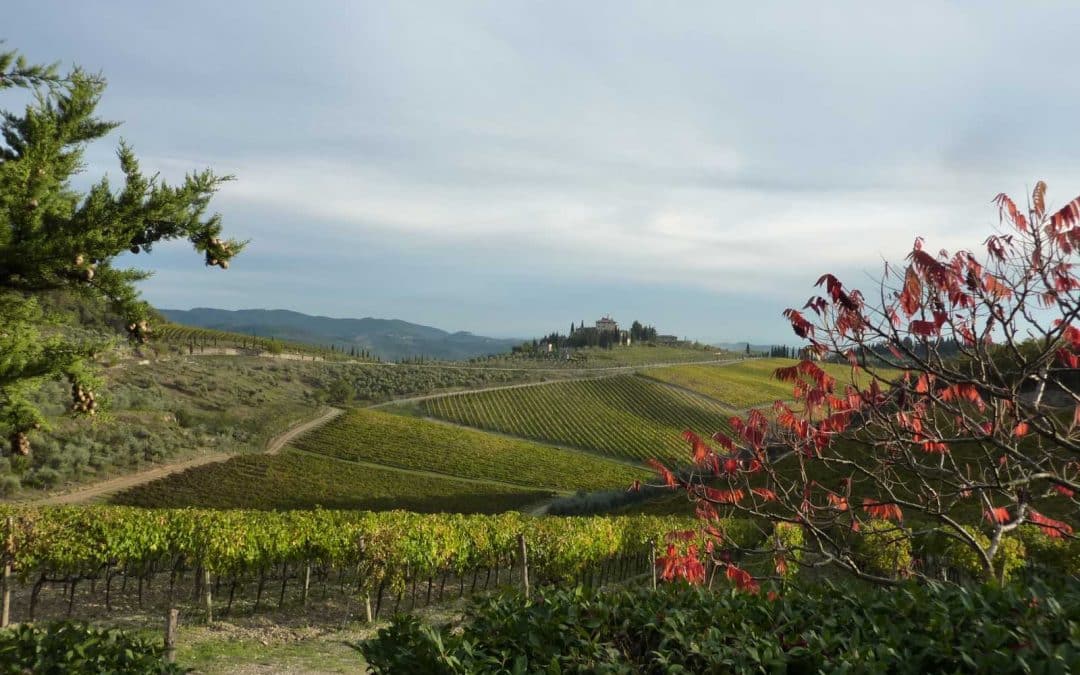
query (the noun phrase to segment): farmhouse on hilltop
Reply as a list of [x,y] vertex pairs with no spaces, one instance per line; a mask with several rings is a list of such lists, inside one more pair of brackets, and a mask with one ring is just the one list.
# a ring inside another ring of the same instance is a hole
[[605,315],[604,317],[596,321],[595,324],[596,329],[599,333],[612,332],[618,333],[618,323],[609,316]]

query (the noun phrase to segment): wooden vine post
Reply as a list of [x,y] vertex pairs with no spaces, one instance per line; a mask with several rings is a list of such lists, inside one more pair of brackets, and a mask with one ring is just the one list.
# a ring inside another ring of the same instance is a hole
[[308,605],[308,599],[311,576],[311,564],[307,563],[305,566],[304,578],[302,594],[302,604],[305,609]]
[[649,544],[649,557],[651,582],[652,588],[655,590],[658,584],[656,558],[656,541],[650,539]]
[[522,583],[525,600],[528,600],[530,593],[530,588],[528,566],[526,541],[524,535],[519,533],[517,537],[522,574]]
[[212,594],[211,577],[209,569],[203,568],[203,575],[204,603],[205,604],[206,618],[207,623],[212,623],[213,619],[212,602]]
[[166,616],[164,638],[165,654],[165,658],[168,663],[175,663],[176,657],[176,649],[178,629],[178,620],[179,610],[176,608],[170,608]]
[[3,562],[3,574],[0,584],[2,591],[0,597],[0,628],[6,628],[10,623],[11,587],[12,561],[14,554],[14,520],[10,515],[6,520],[5,534],[3,548],[0,552]]
[[[372,610],[371,593],[369,588],[367,588],[367,584],[364,584],[365,589],[363,599],[365,618],[366,623],[372,623],[374,618]],[[366,551],[366,542],[364,536],[360,536],[358,545],[361,559],[363,563]]]

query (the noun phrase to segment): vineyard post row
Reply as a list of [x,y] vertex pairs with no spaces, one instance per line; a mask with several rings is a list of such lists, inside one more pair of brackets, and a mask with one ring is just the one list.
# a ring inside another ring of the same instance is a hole
[[[191,572],[191,596],[211,619],[221,604],[230,612],[236,590],[256,586],[255,612],[270,581],[280,581],[279,605],[284,604],[290,579],[303,579],[302,603],[307,603],[312,574],[327,588],[335,586],[363,603],[365,618],[377,618],[385,596],[396,597],[395,612],[407,592],[413,606],[423,594],[417,583],[427,582],[426,602],[430,604],[436,587],[441,601],[449,579],[457,581],[459,596],[464,595],[467,577],[472,577],[469,593],[475,592],[484,573],[483,588],[500,587],[500,573],[534,584],[576,582],[595,585],[640,575],[650,560],[651,543],[673,530],[688,528],[692,521],[682,518],[643,516],[568,518],[538,518],[511,513],[494,516],[323,511],[273,512],[186,510],[146,510],[122,507],[2,507],[0,516],[8,515],[3,562],[12,569],[12,579],[32,586],[26,617],[33,621],[39,595],[46,584],[62,584],[69,616],[73,611],[78,583],[88,579],[92,595],[97,581],[104,579],[104,606],[110,610],[131,580],[137,583],[139,606],[157,576],[167,578],[167,607],[184,594],[176,586]],[[119,594],[113,592],[114,580],[124,582]],[[158,581],[159,593],[164,593],[164,581]]]

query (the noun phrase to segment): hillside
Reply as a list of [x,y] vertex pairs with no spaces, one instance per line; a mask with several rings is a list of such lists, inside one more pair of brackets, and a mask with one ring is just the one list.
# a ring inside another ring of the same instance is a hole
[[312,316],[288,310],[247,309],[234,311],[208,308],[196,308],[191,310],[161,309],[161,313],[170,320],[180,324],[319,345],[335,344],[339,347],[367,350],[377,357],[388,360],[423,356],[429,358],[445,360],[461,360],[509,351],[512,346],[519,344],[521,340],[484,337],[465,332],[449,332],[436,328],[394,319],[363,318],[359,319]]

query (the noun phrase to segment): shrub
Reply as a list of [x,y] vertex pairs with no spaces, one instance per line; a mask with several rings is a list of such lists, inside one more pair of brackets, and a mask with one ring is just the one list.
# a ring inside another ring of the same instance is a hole
[[[970,545],[949,536],[944,544],[942,552],[946,564],[974,578],[985,578],[985,572],[981,558]],[[1008,581],[1025,565],[1026,552],[1024,544],[1019,538],[1011,536],[1003,536],[998,551],[993,561],[994,565],[993,578]],[[969,526],[964,526],[965,531],[972,535],[978,545],[985,550],[991,543],[987,535]]]
[[42,488],[49,488],[54,486],[61,481],[61,474],[55,469],[48,467],[40,467],[28,475],[26,480],[31,486]]
[[875,519],[862,523],[859,534],[855,539],[854,548],[866,570],[874,574],[892,577],[905,575],[912,565],[911,540],[900,526],[885,520]]
[[1020,528],[1020,538],[1026,549],[1028,561],[1042,573],[1061,574],[1071,576],[1080,576],[1080,539],[1051,538],[1037,528]]
[[511,596],[478,601],[467,610],[463,626],[431,628],[410,617],[398,617],[373,639],[357,645],[374,673],[574,672],[715,672],[732,673],[755,672],[1072,672],[1080,669],[1080,635],[1074,628],[1080,605],[1080,589],[1067,586],[1049,602],[1047,587],[991,586],[972,587],[907,583],[895,589],[790,586],[783,594],[730,592],[716,593],[682,584],[665,585],[658,590],[584,591],[580,589],[545,592],[530,602]]
[[23,624],[0,632],[0,673],[15,675],[28,672],[41,673],[126,673],[141,674],[158,673],[162,674],[183,673],[184,669],[163,660],[163,647],[150,641],[115,630],[96,629],[80,623],[60,622],[44,625]]
[[778,554],[782,554],[785,565],[781,566],[777,561],[777,573],[786,578],[793,577],[798,571],[799,567],[798,562],[803,558],[804,536],[803,528],[795,524],[783,522],[779,522],[774,525],[773,542]]

